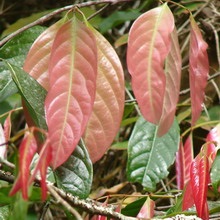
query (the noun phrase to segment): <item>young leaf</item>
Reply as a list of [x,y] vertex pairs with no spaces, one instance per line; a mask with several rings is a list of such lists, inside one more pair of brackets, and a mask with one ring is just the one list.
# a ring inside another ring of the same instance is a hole
[[176,155],[176,173],[177,185],[178,189],[182,190],[190,178],[190,167],[194,157],[193,154],[192,135],[190,134],[185,143],[183,147],[183,145],[181,141],[179,149]]
[[177,34],[175,27],[173,31],[171,34],[171,48],[169,53],[166,59],[165,66],[166,81],[165,96],[164,94],[163,111],[162,116],[160,120],[158,131],[159,136],[161,136],[165,134],[169,129],[172,125],[174,120],[176,110],[176,106],[179,98],[179,94],[181,77],[181,65],[182,61],[181,59],[181,55]]
[[92,30],[96,38],[97,45],[98,59],[98,72],[96,84],[96,95],[93,109],[92,114],[87,125],[86,130],[84,134],[84,141],[90,155],[92,162],[95,162],[100,159],[109,147],[113,141],[119,129],[123,114],[124,106],[124,75],[121,63],[115,51],[108,41],[98,32],[94,28]]
[[144,204],[141,208],[141,209],[138,214],[137,217],[137,218],[146,219],[152,219],[154,215],[155,202],[148,197]]
[[97,51],[95,38],[92,32],[82,23],[78,21],[74,16],[72,20],[64,24],[57,32],[52,48],[49,66],[49,80],[50,86],[45,103],[46,117],[48,128],[49,138],[51,142],[52,150],[52,167],[56,168],[65,162],[74,150],[85,129],[87,123],[92,111],[93,104],[94,104],[96,84],[97,66]]
[[[6,142],[5,135],[4,131],[1,124],[0,125],[0,159],[5,159],[6,157],[6,150],[7,150],[5,142]],[[1,168],[1,163],[0,166]]]
[[170,51],[171,45],[171,34],[174,29],[174,19],[172,13],[166,3],[163,5],[153,9],[143,14],[135,21],[130,30],[128,40],[127,61],[128,69],[132,77],[132,86],[135,96],[145,119],[151,123],[158,124],[162,115],[166,83],[166,78],[164,70],[164,65],[165,59]]
[[136,123],[128,144],[128,155],[127,174],[130,181],[135,182],[139,182],[144,186],[146,190],[151,191],[155,190],[156,184],[157,183],[168,175],[168,167],[174,162],[175,156],[179,146],[179,128],[177,123],[175,120],[168,133],[161,137],[157,137],[157,126],[146,121],[141,117]]
[[87,198],[90,192],[92,183],[93,176],[92,163],[90,159],[87,151],[83,143],[81,142],[76,148],[72,155],[69,157],[67,161],[55,170],[55,176],[59,187],[72,194],[75,196],[79,196],[81,198]]
[[208,159],[206,155],[201,155],[203,156],[197,156],[193,161],[191,165],[190,173],[192,192],[193,197],[198,215],[200,218],[205,219],[209,219],[209,215],[207,199],[208,182],[209,176],[209,166]]
[[44,90],[48,90],[49,88],[48,66],[52,45],[56,34],[58,30],[64,22],[64,18],[51,26],[42,33],[35,41],[31,47],[25,60],[24,64],[23,69],[28,73],[35,79],[46,89]]
[[194,201],[192,188],[191,183],[191,181],[189,180],[185,187],[185,190],[183,192],[182,209],[182,211],[184,211],[190,208],[195,204]]
[[190,84],[191,97],[192,119],[192,125],[194,125],[199,117],[202,109],[202,104],[203,102],[205,89],[207,82],[209,70],[209,64],[207,52],[207,47],[208,47],[207,43],[203,40],[202,35],[199,28],[194,19],[191,15],[190,18],[191,25],[190,36],[190,45],[189,62]]
[[22,141],[19,148],[19,173],[15,183],[14,184],[10,192],[10,195],[14,195],[17,191],[21,189],[23,198],[27,200],[28,198],[29,177],[29,170],[32,159],[37,150],[37,144],[34,137],[33,132],[34,131],[30,131],[25,134],[25,136]]

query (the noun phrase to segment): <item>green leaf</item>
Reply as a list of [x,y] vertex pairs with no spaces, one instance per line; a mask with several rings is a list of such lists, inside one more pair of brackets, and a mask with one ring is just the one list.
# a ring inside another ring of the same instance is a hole
[[141,13],[137,10],[130,10],[126,11],[116,11],[114,12],[102,21],[99,26],[99,29],[101,33],[105,33],[106,32],[110,29],[114,27],[127,21],[130,21],[136,19]]
[[218,189],[220,185],[220,150],[218,150],[217,154],[212,166],[211,173],[210,173],[212,185],[215,192],[218,192]]
[[168,133],[161,137],[158,137],[157,134],[158,127],[155,125],[144,120],[141,116],[136,123],[128,144],[128,152],[127,175],[129,180],[133,182],[138,182],[142,184],[144,188],[148,191],[154,191],[157,183],[168,175],[168,171],[167,170],[172,163],[173,163],[175,158],[175,154],[178,149],[179,143],[179,126],[175,120],[173,124]]
[[11,72],[12,76],[13,79],[16,84],[19,91],[19,92],[23,98],[31,116],[36,126],[43,129],[47,129],[47,127],[45,119],[44,106],[44,102],[46,95],[46,90],[34,79],[28,74],[22,70],[22,69],[7,62],[8,67]]
[[12,197],[10,197],[8,196],[11,189],[11,187],[0,187],[0,199],[1,197],[0,202],[0,206],[2,205],[6,205],[12,202]]
[[87,198],[90,192],[91,187],[92,183],[93,174],[92,163],[90,159],[87,151],[83,143],[81,142],[76,148],[73,153],[66,162],[55,170],[55,177],[57,181],[58,187],[59,187],[72,194],[81,198]]
[[3,206],[1,207],[0,205],[0,220],[7,220],[9,216],[9,210],[10,212],[9,206]]
[[136,217],[138,214],[141,208],[145,202],[146,200],[146,198],[140,198],[142,199],[137,199],[137,200],[129,204],[124,208],[121,211],[122,214],[128,216]]
[[[40,34],[45,28],[38,26],[36,26],[25,31],[15,37],[0,48],[0,59],[3,59],[20,67],[22,67],[27,53],[29,49],[34,41]],[[9,96],[17,92],[18,91],[11,77],[10,71],[6,68],[8,67],[4,65],[3,61],[0,61],[0,102]]]

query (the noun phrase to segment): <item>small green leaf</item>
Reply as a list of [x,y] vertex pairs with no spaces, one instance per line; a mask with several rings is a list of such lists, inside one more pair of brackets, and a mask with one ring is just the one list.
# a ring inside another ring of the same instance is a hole
[[132,134],[129,141],[128,148],[128,152],[127,175],[129,180],[133,182],[138,182],[142,184],[144,188],[148,191],[154,191],[157,183],[168,175],[168,171],[167,170],[174,161],[175,157],[175,153],[177,152],[179,144],[179,126],[175,120],[173,124],[168,133],[161,137],[157,137],[157,126],[144,120],[143,117],[140,117],[135,126]]
[[218,192],[218,189],[220,185],[220,151],[219,149],[216,155],[216,157],[213,163],[210,176],[211,176],[211,180],[213,188],[215,192]]
[[116,11],[103,20],[100,24],[99,27],[100,32],[103,33],[107,32],[110,29],[114,27],[127,21],[130,21],[136,19],[141,13],[137,10],[129,10],[127,11]]
[[138,214],[141,208],[145,202],[146,200],[146,198],[140,198],[142,199],[137,199],[137,200],[129,204],[124,208],[121,211],[122,214],[128,216],[136,217]]
[[57,181],[58,187],[62,188],[66,191],[72,194],[81,198],[87,198],[90,192],[92,181],[93,176],[92,163],[90,159],[87,151],[83,143],[81,142],[76,148],[73,153],[66,162],[55,170],[55,177]]
[[8,67],[11,72],[12,76],[13,79],[16,84],[19,91],[19,92],[23,98],[31,116],[36,126],[43,129],[47,129],[47,127],[45,119],[44,106],[44,102],[46,95],[46,90],[34,79],[28,74],[22,70],[22,69],[7,62]]
[[[26,56],[28,52],[29,49],[34,41],[42,32],[45,28],[38,26],[36,26],[25,31],[15,37],[0,48],[0,59],[3,59],[11,63],[16,64],[16,66],[22,67]],[[3,61],[0,61],[0,102],[2,101],[9,96],[16,93],[18,91],[11,77],[10,71],[7,68]]]

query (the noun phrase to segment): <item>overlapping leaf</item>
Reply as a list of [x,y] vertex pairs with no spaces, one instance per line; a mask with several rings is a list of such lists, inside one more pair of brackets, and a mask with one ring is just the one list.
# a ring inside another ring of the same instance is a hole
[[48,28],[41,34],[39,36],[35,41],[31,47],[28,53],[24,64],[23,69],[28,73],[35,79],[47,90],[49,89],[49,85],[48,68],[51,50],[53,41],[58,30],[65,21],[65,19],[62,19]]
[[172,13],[166,3],[161,6],[153,9],[141,15],[134,23],[129,33],[127,56],[127,61],[128,69],[132,77],[132,86],[135,96],[145,119],[152,123],[158,124],[162,115],[164,106],[164,99],[166,87],[166,78],[164,70],[164,62],[171,48],[171,34],[174,29],[174,19]]
[[171,34],[171,48],[169,53],[166,59],[165,65],[166,83],[164,99],[163,104],[163,112],[160,120],[158,132],[159,136],[160,136],[166,133],[169,129],[173,123],[175,115],[176,110],[176,106],[179,98],[180,85],[181,77],[181,65],[182,61],[181,59],[181,55],[177,34],[175,27],[173,31]]
[[72,155],[70,156],[66,162],[55,170],[55,173],[58,186],[68,192],[74,195],[74,196],[78,196],[81,198],[87,198],[90,192],[92,183],[93,175],[92,167],[92,163],[89,157],[89,155],[83,143],[80,143],[76,148]]
[[124,75],[120,60],[117,55],[115,51],[110,44],[100,33],[93,29],[92,30],[95,35],[97,44],[98,51],[98,72],[97,79],[96,96],[95,100],[92,114],[87,125],[86,131],[84,135],[84,141],[90,155],[91,160],[94,162],[101,158],[114,139],[118,131],[122,117],[123,113],[124,105]]
[[177,123],[175,120],[168,133],[161,137],[157,137],[157,126],[146,121],[141,117],[136,123],[128,144],[128,155],[127,174],[130,181],[135,182],[139,182],[149,191],[154,191],[157,183],[168,175],[168,167],[174,162],[175,156],[179,146],[179,128]]
[[[6,143],[5,145],[6,141],[4,131],[1,124],[0,125],[0,159],[5,159],[6,157]],[[1,163],[0,166],[1,168]]]
[[85,129],[86,124],[91,114],[95,96],[97,68],[97,53],[96,42],[93,34],[85,25],[78,21],[74,16],[72,20],[64,24],[57,33],[52,48],[49,69],[49,79],[50,87],[45,101],[46,117],[48,128],[49,137],[52,147],[52,165],[54,169],[65,162],[74,150]]
[[177,185],[178,189],[184,189],[184,187],[189,180],[190,178],[190,167],[194,157],[193,154],[192,135],[190,135],[187,139],[184,145],[184,147],[181,141],[180,146],[176,156],[176,171]]
[[208,47],[207,43],[203,40],[202,35],[199,28],[194,19],[191,15],[190,17],[191,26],[190,37],[190,48],[189,61],[190,83],[191,100],[192,116],[192,125],[194,125],[200,115],[204,98],[205,87],[206,87],[208,77],[209,69],[209,64],[207,52],[207,47]]

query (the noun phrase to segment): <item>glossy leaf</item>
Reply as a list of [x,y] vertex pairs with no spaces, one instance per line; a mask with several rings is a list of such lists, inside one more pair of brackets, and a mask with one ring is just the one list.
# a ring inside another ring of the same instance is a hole
[[129,33],[127,55],[127,61],[128,69],[132,77],[132,87],[141,111],[145,119],[151,123],[158,124],[162,115],[166,84],[166,76],[163,68],[165,60],[171,48],[171,34],[174,29],[174,18],[167,4],[161,6],[153,9],[141,15],[133,24]]
[[58,30],[64,22],[65,20],[66,19],[62,19],[51,26],[42,33],[35,41],[31,47],[28,53],[24,64],[23,69],[28,73],[42,85],[45,89],[45,90],[49,90],[49,85],[48,68],[51,50],[54,39]]
[[[16,36],[15,37],[0,48],[0,58],[1,58],[13,64],[15,64],[20,67],[22,67],[27,53],[32,44],[37,37],[41,34],[44,29],[44,28],[39,26],[35,26],[35,27],[29,29]],[[7,66],[4,65],[2,61],[0,61],[0,72],[1,76],[0,81],[0,102],[11,95],[16,93],[17,89],[11,77],[10,71],[8,70]]]
[[190,35],[190,45],[189,62],[190,84],[191,97],[192,119],[192,125],[194,125],[198,119],[200,115],[204,98],[205,87],[206,87],[209,71],[209,64],[207,52],[207,47],[208,47],[207,43],[203,40],[202,35],[199,28],[194,19],[191,15],[190,17],[191,26]]
[[209,219],[209,215],[207,199],[208,182],[209,176],[209,166],[208,159],[205,154],[200,157],[196,157],[193,161],[191,165],[190,174],[191,181],[192,193],[196,208],[199,217],[203,219]]
[[91,114],[95,97],[97,66],[97,55],[96,42],[93,34],[84,24],[78,21],[73,16],[73,19],[62,26],[57,33],[52,48],[49,69],[49,78],[50,88],[47,95],[45,103],[46,115],[49,137],[52,147],[52,167],[56,168],[65,162],[74,150],[85,129],[86,125]]
[[190,135],[186,140],[184,146],[183,145],[181,141],[180,146],[176,156],[176,173],[177,185],[178,189],[182,190],[190,178],[190,167],[194,157],[193,154],[193,147],[192,140],[192,136],[190,133]]
[[171,48],[169,53],[166,59],[165,63],[166,85],[164,98],[163,105],[163,111],[162,116],[160,120],[158,133],[160,137],[161,136],[164,135],[169,129],[172,125],[175,117],[176,107],[177,103],[178,103],[180,87],[181,75],[181,65],[182,61],[181,58],[181,54],[176,30],[175,28],[171,34]]
[[47,129],[47,127],[45,119],[44,106],[44,101],[46,96],[46,92],[43,87],[40,86],[35,79],[34,79],[20,68],[9,63],[7,63],[8,67],[11,72],[12,77],[19,91],[25,102],[29,112],[35,125],[40,128],[45,129]]
[[14,184],[10,192],[10,195],[14,195],[19,189],[20,191],[21,189],[23,198],[27,200],[28,198],[29,177],[29,172],[31,162],[33,157],[37,150],[37,145],[34,137],[33,132],[27,132],[20,145],[19,150],[19,173],[15,183]]
[[98,32],[92,28],[92,30],[96,38],[98,53],[98,72],[96,84],[96,95],[93,109],[92,114],[88,122],[86,130],[84,134],[84,141],[90,155],[92,162],[99,160],[110,146],[114,139],[119,129],[123,114],[124,106],[124,75],[122,67],[120,60],[115,51],[108,41]]
[[89,157],[89,155],[83,143],[80,143],[76,148],[72,155],[69,157],[67,161],[55,170],[55,174],[58,186],[68,192],[74,195],[74,196],[78,196],[81,198],[87,198],[90,192],[92,183],[93,176],[93,172],[92,163]]
[[220,192],[220,174],[219,176],[220,172],[220,151],[218,151],[216,155],[216,157],[213,163],[210,175],[211,177],[212,186],[215,192],[218,193]]
[[183,192],[182,208],[182,211],[184,211],[190,208],[195,204],[194,201],[193,193],[191,183],[191,181],[190,181],[186,184],[185,189]]
[[133,182],[137,182],[141,183],[146,190],[151,191],[155,190],[156,184],[157,183],[168,175],[168,169],[170,165],[174,162],[175,156],[179,146],[179,128],[177,123],[175,120],[172,126],[168,133],[161,137],[157,137],[157,126],[146,121],[141,117],[136,123],[131,136],[129,140],[128,149],[128,158],[127,171],[128,179]]

